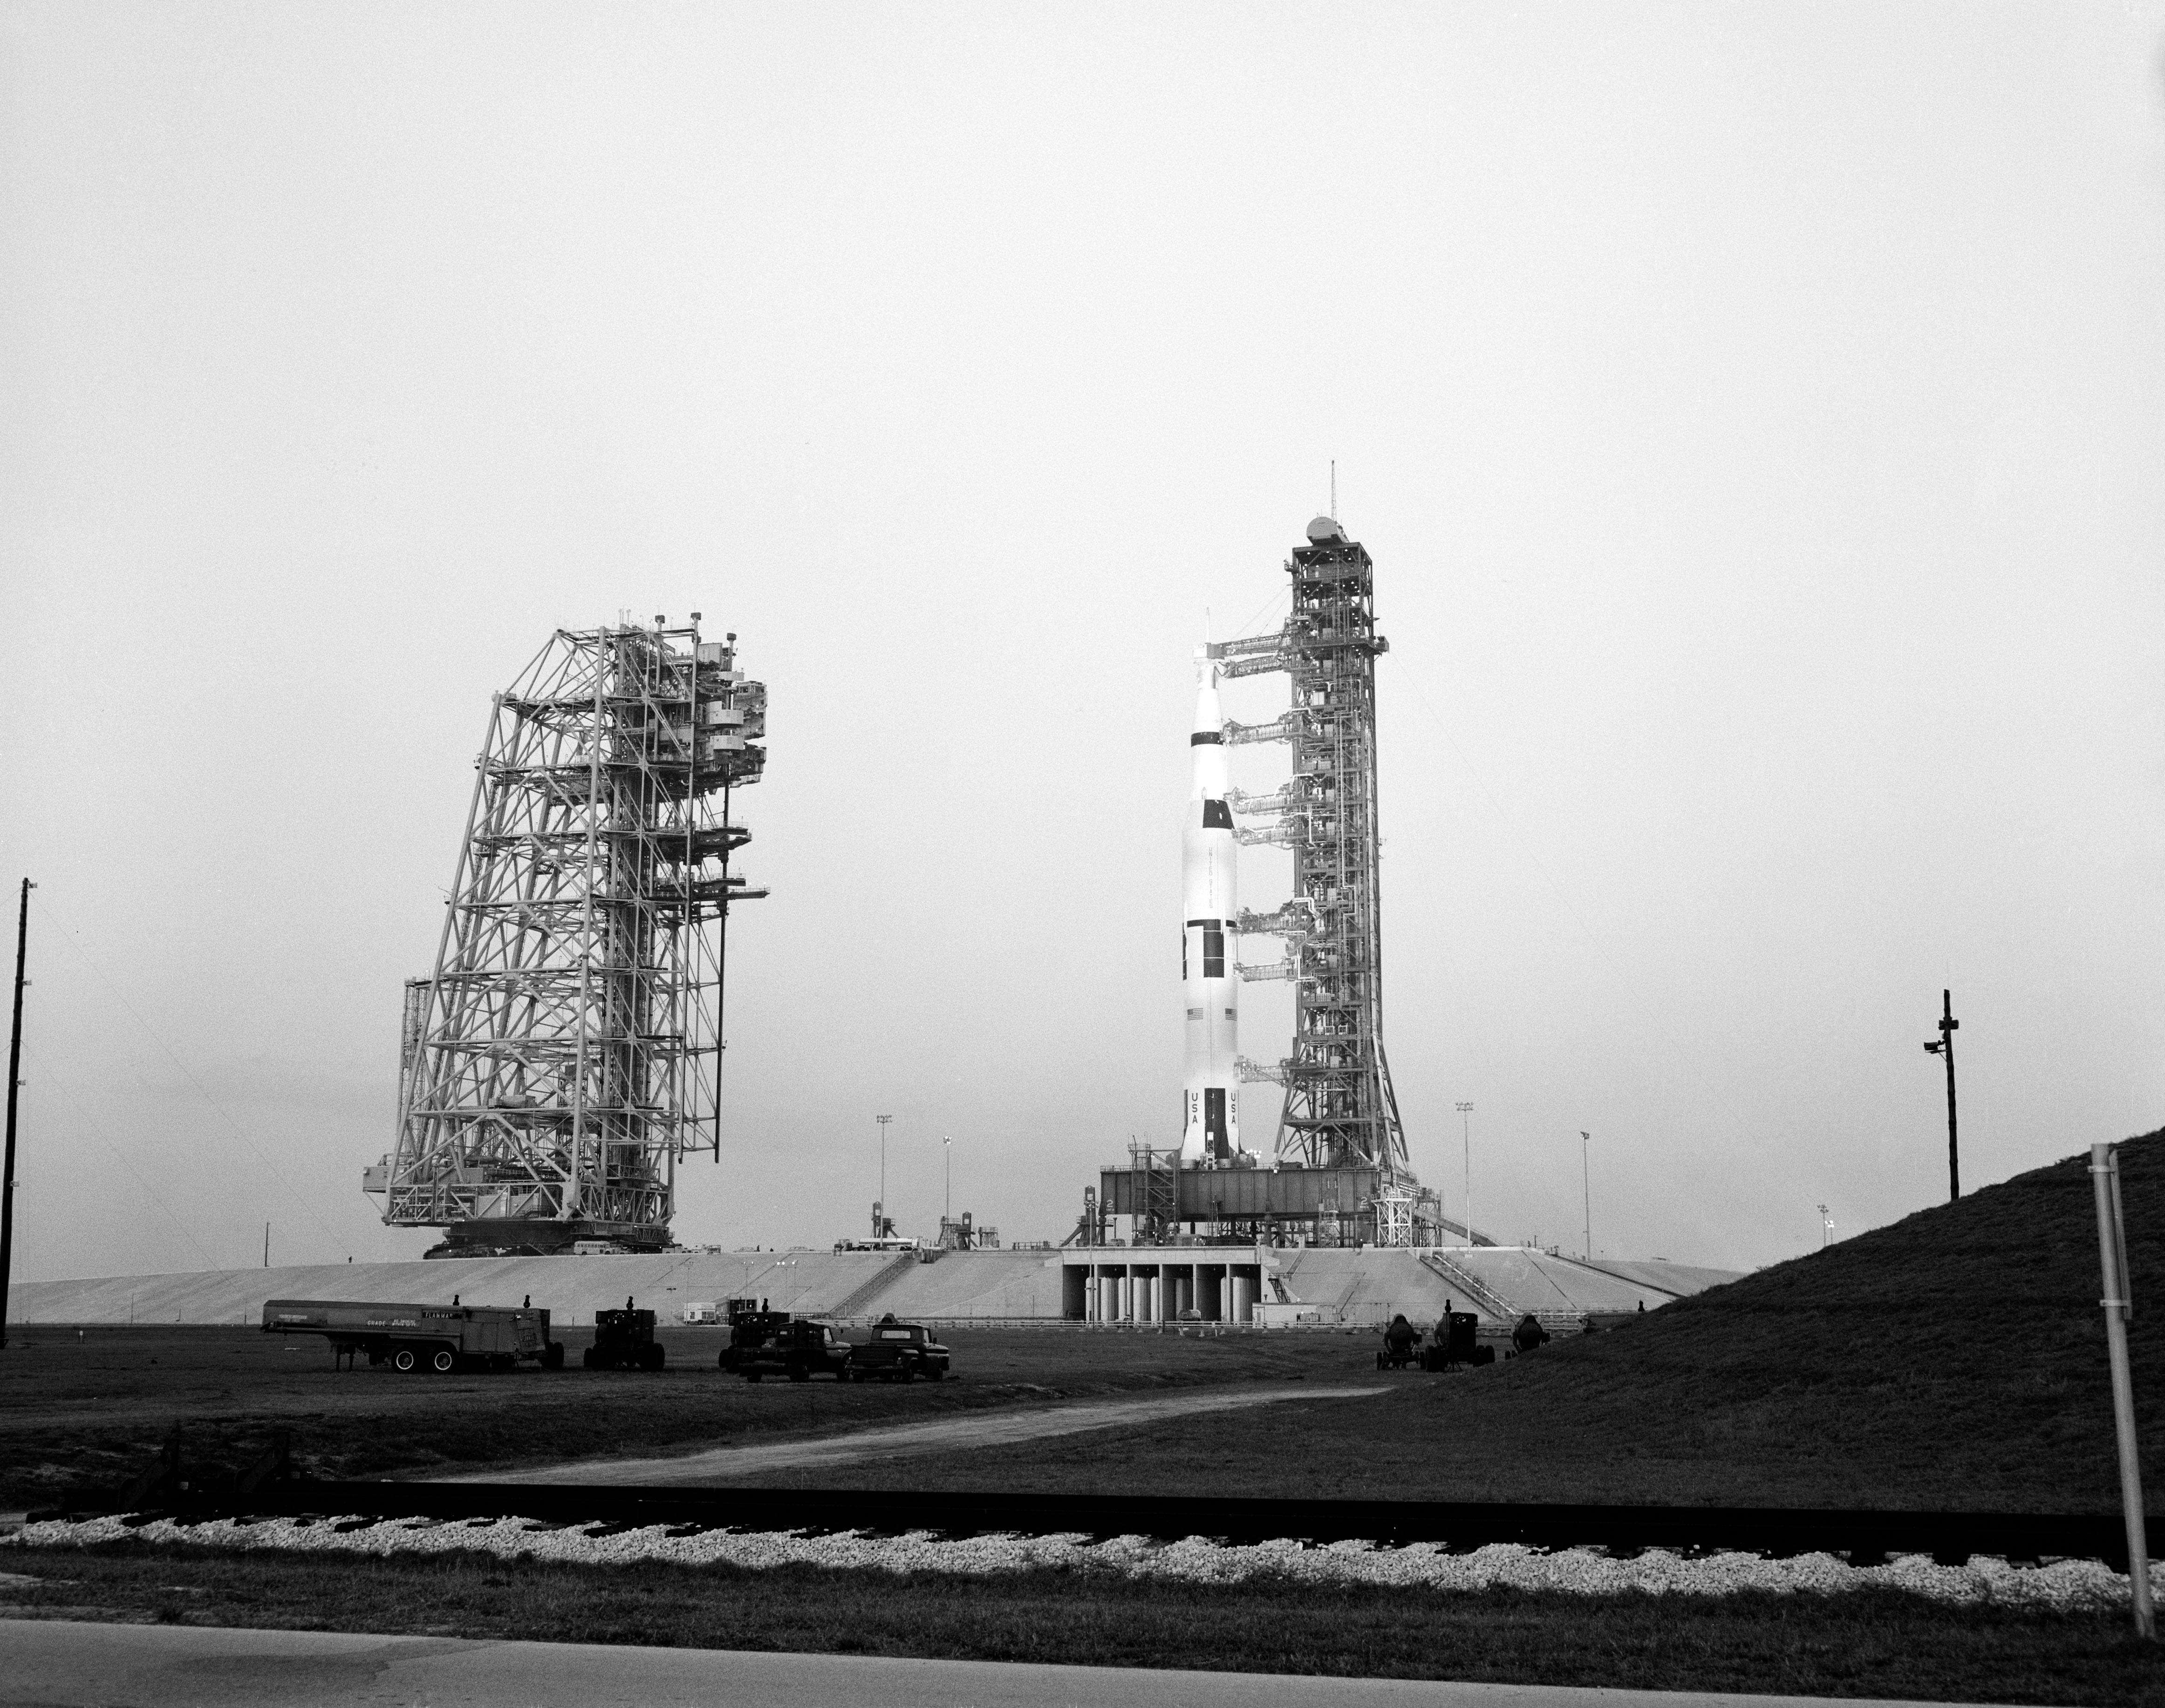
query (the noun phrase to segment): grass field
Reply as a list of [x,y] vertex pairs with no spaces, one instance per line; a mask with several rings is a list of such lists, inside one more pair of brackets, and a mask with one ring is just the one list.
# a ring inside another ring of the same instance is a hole
[[[2118,1494],[2090,1186],[2083,1159],[2056,1164],[1665,1308],[1614,1332],[1554,1342],[1532,1356],[1461,1376],[1386,1375],[1400,1390],[1384,1399],[1287,1404],[1235,1429],[1200,1432],[1173,1423],[1030,1449],[994,1449],[839,1468],[824,1481],[849,1486],[1742,1504],[2083,1511],[2116,1511]],[[2165,1495],[2165,1137],[2128,1144],[2122,1160],[2136,1317],[2130,1328],[2146,1481],[2154,1509]]]
[[[905,1387],[741,1383],[714,1369],[716,1331],[668,1331],[672,1368],[659,1376],[580,1371],[435,1378],[333,1369],[324,1344],[236,1328],[19,1329],[0,1363],[0,1507],[36,1506],[68,1482],[112,1482],[147,1460],[176,1420],[192,1453],[212,1462],[245,1462],[281,1423],[292,1428],[301,1463],[319,1476],[424,1474],[824,1434],[986,1408],[1209,1385],[1380,1380],[1398,1390],[1381,1399],[1282,1403],[1247,1419],[1159,1426],[822,1471],[834,1485],[2110,1511],[2116,1497],[2089,1185],[2079,1159],[2042,1169],[1666,1308],[1613,1332],[1554,1343],[1533,1356],[1450,1377],[1374,1372],[1371,1334],[1295,1333],[1205,1339],[1052,1329],[948,1332],[960,1380]],[[2165,1138],[2152,1136],[2122,1153],[2134,1289],[2140,1309],[2131,1330],[2148,1487],[2165,1485]]]
[[442,1378],[361,1367],[340,1372],[322,1340],[266,1336],[255,1329],[164,1327],[15,1329],[0,1360],[0,1511],[38,1506],[70,1484],[114,1484],[148,1462],[176,1422],[191,1458],[230,1467],[254,1458],[279,1425],[292,1430],[297,1458],[315,1476],[346,1478],[455,1473],[550,1460],[648,1453],[828,1433],[991,1408],[1235,1383],[1335,1378],[1372,1362],[1367,1339],[1279,1336],[1203,1340],[1086,1333],[1062,1329],[946,1332],[960,1380],[911,1385],[745,1383],[714,1369],[723,1337],[713,1329],[665,1332],[672,1364],[660,1374],[586,1371],[576,1367],[592,1331],[568,1331],[572,1369]]
[[40,1587],[0,1587],[0,1613],[40,1616],[1017,1661],[1599,1686],[2041,1704],[2165,1705],[2165,1669],[2128,1635],[2124,1616],[1938,1607],[1904,1595],[1580,1598],[1499,1591],[1477,1595],[1320,1589],[1306,1583],[1166,1586],[1049,1573],[968,1578],[825,1571],[536,1565],[467,1555],[428,1561],[206,1555],[124,1545],[98,1550],[0,1551],[0,1570],[45,1579]]
[[[1058,1331],[951,1333],[961,1381],[906,1388],[741,1384],[713,1370],[714,1334],[672,1332],[672,1370],[658,1377],[567,1372],[442,1379],[333,1370],[324,1348],[231,1329],[29,1330],[0,1355],[0,1506],[34,1506],[67,1480],[111,1480],[145,1460],[177,1419],[196,1453],[232,1463],[287,1424],[304,1464],[324,1476],[386,1476],[760,1441],[1055,1400],[1218,1384],[1390,1381],[1382,1399],[1280,1402],[1262,1414],[822,1471],[823,1485],[2110,1511],[2113,1458],[2089,1184],[2078,1161],[2039,1171],[1590,1337],[1462,1376],[1377,1375],[1366,1333],[1193,1337]],[[13,1616],[86,1616],[559,1639],[1920,1699],[2165,1705],[2165,1673],[2110,1615],[1936,1606],[1903,1595],[1662,1598],[1320,1589],[1307,1583],[1159,1585],[1044,1572],[982,1579],[828,1571],[508,1564],[491,1558],[385,1560],[210,1553],[125,1544],[89,1551],[6,1549],[0,1569],[55,1582],[0,1591]],[[2136,1317],[2133,1353],[2151,1490],[2165,1473],[2165,1138],[2125,1151]]]

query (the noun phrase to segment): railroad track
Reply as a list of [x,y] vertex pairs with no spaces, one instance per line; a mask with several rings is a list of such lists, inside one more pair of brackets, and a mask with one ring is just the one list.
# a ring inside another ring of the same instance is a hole
[[1718,1506],[1081,1495],[993,1492],[327,1481],[276,1480],[246,1493],[166,1491],[141,1505],[92,1498],[33,1518],[129,1511],[182,1520],[282,1516],[474,1520],[514,1516],[564,1525],[691,1529],[930,1531],[950,1535],[979,1533],[1200,1536],[1245,1544],[1274,1539],[1441,1543],[1460,1552],[1499,1542],[1548,1549],[1584,1546],[1625,1553],[1657,1548],[1687,1553],[1731,1550],[1779,1557],[1821,1551],[1867,1566],[1898,1554],[1929,1554],[1942,1563],[1960,1564],[1976,1553],[2023,1563],[2049,1558],[2094,1558],[2126,1570],[2125,1534],[2119,1516]]

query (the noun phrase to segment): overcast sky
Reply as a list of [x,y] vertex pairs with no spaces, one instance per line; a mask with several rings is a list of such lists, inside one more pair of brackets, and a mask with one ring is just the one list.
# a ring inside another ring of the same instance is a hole
[[[1470,1117],[1474,1219],[1500,1238],[1582,1243],[1583,1129],[1597,1250],[1746,1268],[1863,1229],[1945,1196],[1943,1080],[1919,1045],[1955,991],[1966,1183],[1980,1185],[2163,1121],[2165,694],[2165,14],[2152,5],[895,6],[0,6],[0,556],[5,771],[0,877],[34,876],[16,1273],[30,1278],[203,1267],[276,1260],[416,1255],[433,1237],[381,1227],[358,1178],[391,1143],[401,980],[429,970],[488,704],[559,627],[701,610],[772,689],[770,761],[740,870],[775,892],[734,925],[725,1155],[691,1174],[676,1226],[686,1242],[824,1243],[864,1226],[889,1112],[891,1198],[908,1232],[931,1232],[952,1134],[955,1201],[1013,1238],[1059,1238],[1129,1137],[1177,1142],[1183,1022],[1176,933],[1193,645],[1276,623],[1287,554],[1329,498],[1377,560],[1388,1043],[1417,1169],[1457,1213]],[[1286,987],[1246,989],[1245,1052],[1286,1053]],[[1243,855],[1251,905],[1284,895],[1284,854]],[[1234,684],[1231,716],[1275,716],[1284,677]],[[1274,785],[1284,750],[1251,748],[1235,780]]]

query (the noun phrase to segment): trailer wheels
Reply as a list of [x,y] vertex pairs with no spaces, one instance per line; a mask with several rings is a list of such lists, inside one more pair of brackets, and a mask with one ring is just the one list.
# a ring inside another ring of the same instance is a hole
[[550,1370],[561,1369],[565,1362],[565,1348],[561,1342],[551,1341],[546,1345],[540,1361],[542,1368]]
[[651,1372],[658,1372],[664,1368],[666,1362],[666,1348],[659,1343],[650,1343],[641,1348],[639,1360],[640,1369]]
[[793,1382],[803,1382],[809,1380],[810,1373],[809,1368],[802,1365],[792,1365],[787,1369],[788,1379]]
[[401,1374],[411,1373],[416,1369],[419,1360],[414,1349],[409,1347],[401,1346],[394,1350],[390,1356],[390,1362],[393,1369]]

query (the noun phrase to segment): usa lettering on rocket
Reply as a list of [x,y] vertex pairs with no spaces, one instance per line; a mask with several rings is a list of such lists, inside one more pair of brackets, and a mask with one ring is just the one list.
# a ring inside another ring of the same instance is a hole
[[1180,1156],[1183,1164],[1228,1160],[1240,1151],[1237,1112],[1238,985],[1235,924],[1238,914],[1236,842],[1227,795],[1228,778],[1215,664],[1205,660],[1201,665],[1191,744],[1193,783],[1183,838],[1183,970],[1186,1015],[1183,1130]]

